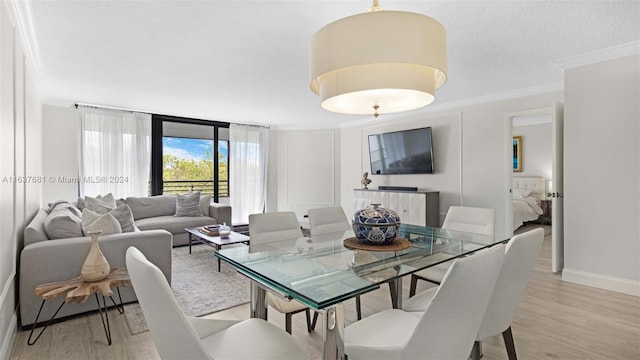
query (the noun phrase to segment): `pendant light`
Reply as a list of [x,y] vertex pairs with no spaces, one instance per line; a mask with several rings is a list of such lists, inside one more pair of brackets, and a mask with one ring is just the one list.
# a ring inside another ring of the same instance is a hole
[[379,7],[378,1],[374,0],[369,12],[346,17],[324,26],[314,34],[310,46],[310,89],[321,98],[321,108],[332,112],[348,114],[371,114],[375,115],[413,110],[431,104],[435,98],[435,91],[445,83],[447,76],[446,31],[439,22],[428,16],[411,12],[395,11],[386,11]]

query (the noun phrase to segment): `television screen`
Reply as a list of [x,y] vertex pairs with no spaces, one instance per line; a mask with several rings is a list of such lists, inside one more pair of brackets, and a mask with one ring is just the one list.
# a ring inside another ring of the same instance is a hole
[[371,169],[371,174],[430,174],[434,173],[433,160],[431,127],[427,127],[417,129],[368,135]]

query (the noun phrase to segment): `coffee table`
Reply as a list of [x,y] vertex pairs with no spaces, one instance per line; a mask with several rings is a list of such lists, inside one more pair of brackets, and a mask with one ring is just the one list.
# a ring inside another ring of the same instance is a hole
[[[230,233],[227,239],[220,236],[209,236],[199,231],[205,226],[200,227],[188,228],[184,229],[189,233],[189,252],[191,255],[192,244],[193,240],[198,241],[214,248],[217,253],[223,246],[241,243],[248,245],[250,240],[249,236],[248,236],[232,231]],[[220,272],[221,263],[221,259],[217,258],[218,266],[218,272]]]

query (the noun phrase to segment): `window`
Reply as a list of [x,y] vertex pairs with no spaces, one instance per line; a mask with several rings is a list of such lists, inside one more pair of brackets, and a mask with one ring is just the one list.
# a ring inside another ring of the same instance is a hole
[[152,164],[152,177],[150,193],[154,195],[184,193],[191,191],[199,191],[203,193],[212,193],[214,201],[219,202],[221,198],[229,198],[229,157],[228,124],[202,120],[178,118],[161,115],[153,115]]

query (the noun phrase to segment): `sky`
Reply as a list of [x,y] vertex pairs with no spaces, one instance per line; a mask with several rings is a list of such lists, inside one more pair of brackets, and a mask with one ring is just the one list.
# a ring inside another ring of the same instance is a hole
[[[163,137],[163,154],[169,154],[174,155],[180,158],[191,160],[207,160],[206,150],[212,153],[212,141],[203,139],[180,138],[172,137]],[[228,155],[227,141],[222,141],[221,140],[219,150],[226,159]]]

